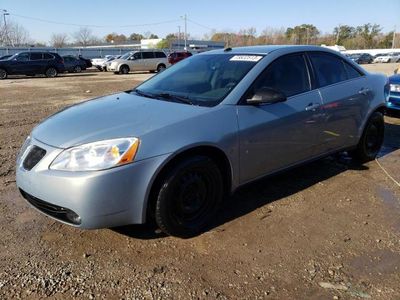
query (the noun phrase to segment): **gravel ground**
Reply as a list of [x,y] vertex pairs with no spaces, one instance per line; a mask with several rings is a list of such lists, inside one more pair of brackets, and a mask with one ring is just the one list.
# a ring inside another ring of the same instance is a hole
[[[15,158],[20,145],[34,126],[46,116],[74,103],[99,96],[128,89],[147,78],[148,74],[133,74],[118,76],[108,73],[89,72],[76,75],[70,74],[55,79],[39,78],[12,78],[0,82],[0,216],[0,298],[44,298],[67,299],[76,297],[94,299],[148,299],[163,298],[186,299],[234,299],[238,298],[259,299],[349,299],[353,298],[400,299],[400,188],[384,171],[400,182],[400,118],[386,118],[386,133],[385,145],[378,160],[358,168],[344,155],[328,158],[243,187],[224,204],[211,229],[198,237],[184,240],[165,236],[150,225],[135,225],[112,229],[85,231],[61,224],[31,209],[19,194],[15,185]],[[395,64],[366,65],[368,69],[389,74],[393,72]]]

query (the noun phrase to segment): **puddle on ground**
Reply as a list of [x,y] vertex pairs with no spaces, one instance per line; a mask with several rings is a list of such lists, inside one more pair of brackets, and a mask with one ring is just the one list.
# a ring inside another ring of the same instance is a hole
[[371,273],[378,276],[386,275],[390,275],[397,274],[400,272],[399,268],[400,264],[400,254],[389,250],[380,250],[364,255],[356,257],[350,261],[349,266],[353,269],[351,274],[360,276]]
[[388,189],[378,186],[377,191],[378,196],[382,199],[384,203],[394,209],[400,209],[400,201],[399,197],[394,194],[394,192]]

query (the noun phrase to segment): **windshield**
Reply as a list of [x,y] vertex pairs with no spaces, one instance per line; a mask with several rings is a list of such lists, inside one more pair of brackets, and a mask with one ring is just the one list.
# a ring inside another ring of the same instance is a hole
[[128,59],[131,55],[133,53],[129,52],[127,53],[126,53],[119,58],[121,59]]
[[[190,104],[206,106],[214,106],[221,102],[242,79],[264,56],[258,55],[211,54],[210,54],[204,54],[193,56],[184,60],[160,73],[142,84],[137,88],[137,92],[163,100],[163,95],[168,95],[165,100],[173,100],[174,96],[179,99],[186,98]],[[156,97],[157,95],[162,97]]]

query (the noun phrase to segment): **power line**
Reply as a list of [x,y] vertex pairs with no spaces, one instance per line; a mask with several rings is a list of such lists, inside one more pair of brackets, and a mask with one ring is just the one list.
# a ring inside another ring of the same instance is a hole
[[45,23],[62,25],[71,26],[84,27],[103,28],[118,27],[116,28],[136,27],[151,26],[164,24],[171,23],[175,23],[180,21],[179,19],[163,21],[159,22],[150,23],[136,24],[120,25],[116,26],[112,25],[104,25],[86,24],[68,23],[49,20],[39,18],[20,15],[18,14],[10,13],[10,15],[14,16],[14,17],[27,19]]
[[202,27],[209,30],[214,30],[214,28],[209,27],[205,25],[204,25],[192,20],[192,19],[187,18],[187,22],[188,20],[189,22],[201,27]]

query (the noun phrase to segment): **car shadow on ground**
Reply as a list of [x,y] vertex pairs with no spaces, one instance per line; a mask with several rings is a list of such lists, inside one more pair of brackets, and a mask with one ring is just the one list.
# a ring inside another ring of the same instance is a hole
[[[10,75],[6,78],[8,79],[3,79],[2,82],[5,82],[13,80],[32,79],[46,79],[47,77],[43,75],[30,76],[16,75]],[[94,73],[62,73],[64,74],[60,74],[53,78],[47,78],[49,79],[53,79],[69,77],[81,77],[92,76],[96,76],[96,74]]]
[[[361,171],[368,170],[368,166],[359,164],[353,161],[347,153],[343,152],[285,171],[281,173],[264,178],[248,184],[240,188],[231,196],[226,199],[222,205],[220,210],[214,221],[204,232],[213,230],[222,225],[235,219],[243,216],[261,207],[295,194],[348,170],[357,170]],[[114,231],[132,238],[143,239],[152,239],[165,237],[166,235],[159,231],[154,223],[142,225],[130,225],[112,229]],[[386,122],[385,127],[386,132],[384,144],[381,151],[378,156],[379,158],[383,157],[400,148],[400,125],[398,125]]]
[[[283,172],[280,174],[268,177],[246,185],[242,187],[231,196],[226,199],[222,205],[215,221],[204,231],[209,231],[223,224],[247,214],[263,206],[291,195],[299,192],[309,187],[336,175],[349,169],[365,170],[369,167],[356,165],[352,161],[346,154],[333,156],[316,161],[312,163]],[[164,233],[160,232],[153,221],[148,224],[140,225],[131,225],[114,228],[111,229],[118,233],[132,238],[143,239],[152,239],[166,237]]]

